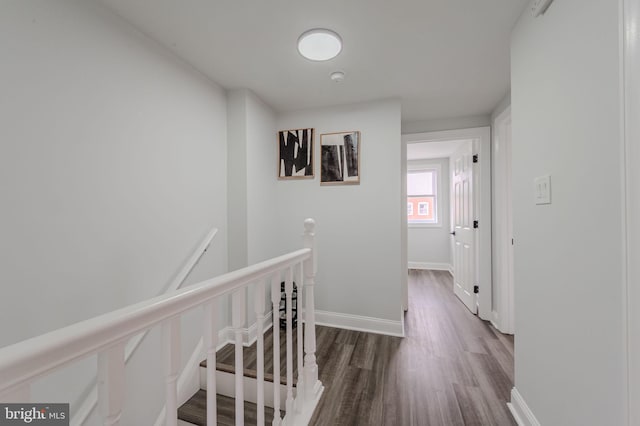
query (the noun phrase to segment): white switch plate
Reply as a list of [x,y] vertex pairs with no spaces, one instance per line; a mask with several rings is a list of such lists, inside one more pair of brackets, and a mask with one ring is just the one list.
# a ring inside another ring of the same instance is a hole
[[546,176],[541,176],[534,179],[534,186],[535,204],[539,205],[546,204],[551,204],[551,188],[550,175],[544,175]]

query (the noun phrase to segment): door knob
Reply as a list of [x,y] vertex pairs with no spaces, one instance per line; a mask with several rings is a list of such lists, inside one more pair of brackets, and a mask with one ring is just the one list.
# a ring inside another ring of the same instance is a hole
[[450,232],[450,234],[455,236],[456,234],[456,232],[454,231],[452,232]]

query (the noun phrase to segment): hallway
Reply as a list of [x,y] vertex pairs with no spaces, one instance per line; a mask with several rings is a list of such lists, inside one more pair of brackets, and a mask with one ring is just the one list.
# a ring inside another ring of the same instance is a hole
[[317,354],[321,380],[325,387],[325,392],[311,424],[318,425],[444,425],[515,425],[506,405],[513,385],[513,338],[501,334],[469,312],[452,293],[452,277],[448,272],[410,270],[409,275],[409,309],[405,317],[405,339],[400,338],[324,327],[317,327]]

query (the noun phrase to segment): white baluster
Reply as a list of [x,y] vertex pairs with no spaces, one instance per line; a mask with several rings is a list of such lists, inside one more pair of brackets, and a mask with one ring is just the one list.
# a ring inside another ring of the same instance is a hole
[[273,324],[272,328],[273,336],[273,389],[274,401],[273,405],[274,411],[274,415],[272,424],[276,426],[280,425],[281,421],[280,416],[280,334],[279,307],[281,294],[280,283],[280,274],[277,273],[273,275],[271,282],[271,294],[272,306]]
[[306,299],[305,302],[305,353],[304,368],[305,372],[304,376],[305,388],[305,397],[309,400],[313,400],[317,395],[321,388],[321,384],[318,380],[318,368],[315,353],[316,349],[315,318],[314,290],[316,269],[315,230],[315,221],[312,219],[306,219],[304,223],[305,230],[304,235],[304,247],[312,250],[311,257],[304,261],[303,267],[305,279],[304,282]]
[[264,337],[265,305],[265,293],[264,282],[260,281],[255,285],[254,301],[257,326],[257,426],[263,426],[265,422],[264,403]]
[[232,297],[232,323],[235,335],[235,412],[236,425],[240,426],[244,425],[244,377],[243,354],[243,344],[242,329],[245,323],[246,313],[245,309],[246,301],[245,289],[243,288],[234,293]]
[[297,300],[296,304],[297,314],[297,373],[296,398],[296,410],[301,411],[304,401],[304,391],[303,368],[303,316],[303,308],[302,304],[303,298],[303,266],[301,262],[296,269],[296,276]]
[[217,318],[216,306],[217,300],[204,305],[204,341],[207,358],[206,378],[207,398],[207,404],[206,408],[207,414],[207,426],[214,426],[217,424],[216,379],[216,349],[218,341]]
[[292,413],[293,403],[293,359],[292,336],[292,300],[293,278],[293,267],[289,267],[286,272],[285,286],[286,304],[286,369],[287,387],[286,412],[291,418]]
[[177,412],[178,408],[177,403],[177,382],[180,365],[180,318],[176,317],[167,320],[162,323],[162,342],[163,358],[165,377],[165,404],[166,408],[165,413],[165,422],[166,426],[177,426]]
[[121,418],[124,397],[125,383],[124,343],[119,343],[103,351],[98,354],[98,401],[104,425],[107,426],[119,425]]

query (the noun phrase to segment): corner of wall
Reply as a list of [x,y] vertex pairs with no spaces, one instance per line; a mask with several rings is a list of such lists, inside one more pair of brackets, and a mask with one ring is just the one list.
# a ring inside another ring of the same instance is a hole
[[508,406],[518,426],[540,426],[540,422],[538,421],[528,405],[527,404],[522,396],[514,386],[511,393],[511,402],[507,403]]

